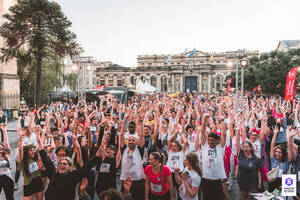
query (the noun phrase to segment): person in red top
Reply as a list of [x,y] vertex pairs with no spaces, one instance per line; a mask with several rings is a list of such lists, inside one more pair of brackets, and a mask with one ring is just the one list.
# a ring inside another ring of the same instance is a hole
[[174,200],[173,186],[172,179],[172,174],[169,168],[168,167],[163,165],[163,156],[158,152],[154,152],[150,154],[149,159],[149,164],[145,169],[144,171],[145,175],[145,200]]

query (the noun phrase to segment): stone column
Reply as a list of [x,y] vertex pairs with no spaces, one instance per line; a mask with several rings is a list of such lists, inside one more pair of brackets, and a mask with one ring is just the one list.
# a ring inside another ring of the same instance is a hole
[[211,75],[209,72],[208,77],[208,93],[211,93],[211,88],[212,90],[211,85]]
[[180,91],[183,92],[184,92],[184,76],[182,73],[180,76]]
[[113,86],[117,86],[117,75],[114,75],[113,78]]
[[199,87],[199,93],[202,93],[202,74],[199,74],[199,85],[198,83]]
[[217,91],[217,76],[215,74],[214,81],[214,87],[216,93]]
[[108,76],[105,76],[105,85],[109,85],[109,83]]
[[171,82],[171,87],[172,85],[171,89],[171,92],[174,93],[175,91],[175,74],[171,74],[171,79],[172,77]]
[[130,83],[130,75],[129,74],[125,74],[125,78],[126,80],[125,84],[127,87]]
[[161,79],[160,74],[157,74],[157,87],[159,90],[160,92],[161,90]]

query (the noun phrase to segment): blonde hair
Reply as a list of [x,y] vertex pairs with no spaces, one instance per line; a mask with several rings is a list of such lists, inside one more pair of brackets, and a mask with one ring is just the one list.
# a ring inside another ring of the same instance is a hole
[[[62,162],[60,161],[66,160],[68,162],[69,166],[69,171],[73,171],[75,168],[73,164],[73,162],[71,158],[67,157],[64,157],[58,160],[58,165]],[[57,169],[58,171],[58,168]]]

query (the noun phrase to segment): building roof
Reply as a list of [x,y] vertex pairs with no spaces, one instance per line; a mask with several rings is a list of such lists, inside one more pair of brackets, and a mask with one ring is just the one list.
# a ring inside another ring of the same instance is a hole
[[298,46],[300,42],[300,40],[281,40],[280,42],[286,46],[288,48],[294,47],[298,47]]
[[121,70],[127,68],[125,67],[117,64],[113,64],[105,68],[105,70]]

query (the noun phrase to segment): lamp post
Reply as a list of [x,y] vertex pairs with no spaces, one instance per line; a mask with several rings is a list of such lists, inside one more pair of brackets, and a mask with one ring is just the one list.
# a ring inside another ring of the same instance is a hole
[[[236,84],[235,82],[236,88],[236,109],[237,111],[239,107],[242,108],[243,104],[244,83],[244,69],[248,64],[248,62],[245,58],[244,60],[245,56],[246,58],[245,49],[241,50],[239,50],[232,53],[234,54],[226,58],[235,59],[234,61],[230,60],[228,61],[226,65],[231,68],[234,64],[235,65],[236,79]],[[239,68],[241,68],[241,76],[239,73]],[[240,93],[240,99],[239,96],[239,91]],[[240,89],[239,87],[240,85]]]
[[[72,70],[72,71],[77,72],[78,76],[77,81],[77,86],[78,102],[81,101],[86,101],[86,71],[91,71],[92,69],[91,65],[89,63],[91,62],[88,57],[88,59],[82,58],[82,61],[80,57],[79,60],[73,61]],[[78,81],[81,79],[83,81]],[[89,65],[86,65],[87,64]]]

